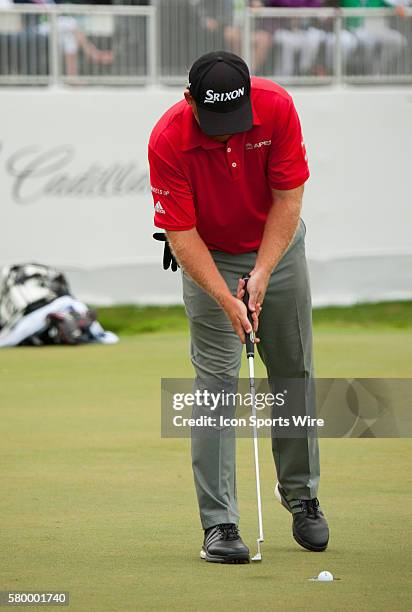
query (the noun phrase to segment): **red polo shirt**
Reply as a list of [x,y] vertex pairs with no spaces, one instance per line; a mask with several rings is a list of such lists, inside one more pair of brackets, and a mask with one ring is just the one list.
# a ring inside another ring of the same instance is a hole
[[252,82],[251,97],[253,112],[253,127],[248,131],[233,135],[226,143],[217,142],[202,132],[193,115],[191,107],[183,100],[170,108],[161,118],[153,129],[149,143],[149,155],[151,186],[154,201],[155,215],[154,222],[157,227],[169,230],[188,230],[195,227],[209,249],[233,253],[256,251],[260,244],[267,215],[272,203],[271,189],[290,190],[303,184],[310,177],[299,119],[291,98],[285,90],[269,80],[253,77]]

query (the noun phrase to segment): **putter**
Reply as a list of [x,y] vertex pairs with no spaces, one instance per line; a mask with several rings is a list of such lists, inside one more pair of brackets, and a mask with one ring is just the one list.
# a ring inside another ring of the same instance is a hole
[[[260,476],[258,442],[258,437],[256,425],[253,425],[253,432],[254,459],[255,467],[257,504],[258,514],[258,523],[259,535],[257,539],[257,552],[255,556],[251,558],[251,562],[262,562],[261,545],[264,541],[262,513],[261,497]],[[249,384],[252,401],[252,414],[256,421],[255,388],[254,365],[254,332],[252,326],[252,332],[246,335],[246,353],[248,361],[249,371]],[[243,299],[247,309],[249,320],[253,326],[252,314],[248,307],[249,295],[247,288],[247,284],[250,277],[248,275],[243,277],[245,284],[244,288],[245,292]]]

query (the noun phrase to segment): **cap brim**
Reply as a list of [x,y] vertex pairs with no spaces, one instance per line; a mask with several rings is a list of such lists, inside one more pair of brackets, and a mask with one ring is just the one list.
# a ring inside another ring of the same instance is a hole
[[200,126],[203,132],[210,136],[233,134],[247,131],[253,127],[253,116],[251,103],[248,101],[239,108],[230,112],[220,113],[206,109],[198,104],[197,108]]

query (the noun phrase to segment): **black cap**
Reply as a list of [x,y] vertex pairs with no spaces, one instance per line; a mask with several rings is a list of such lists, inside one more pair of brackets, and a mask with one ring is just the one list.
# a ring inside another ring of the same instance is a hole
[[190,70],[189,77],[189,91],[196,102],[201,130],[210,135],[219,135],[239,133],[251,129],[253,124],[253,118],[250,97],[251,84],[249,70],[245,62],[238,56],[232,53],[223,51],[218,51],[205,54],[195,61]]

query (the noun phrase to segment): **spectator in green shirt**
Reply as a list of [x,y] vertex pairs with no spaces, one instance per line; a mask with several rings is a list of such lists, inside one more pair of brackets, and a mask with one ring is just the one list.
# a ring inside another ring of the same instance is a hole
[[[349,17],[344,20],[344,27],[341,33],[341,51],[345,70],[350,62],[354,62],[351,71],[357,63],[357,70],[364,74],[397,74],[399,70],[398,63],[407,45],[407,41],[400,31],[394,28],[387,18],[381,17],[375,17],[371,15],[371,17]],[[405,7],[412,4],[412,0],[339,0],[338,5],[342,8],[395,8],[394,16],[404,16]],[[326,44],[328,63],[332,64],[335,44],[335,34],[329,33]]]

